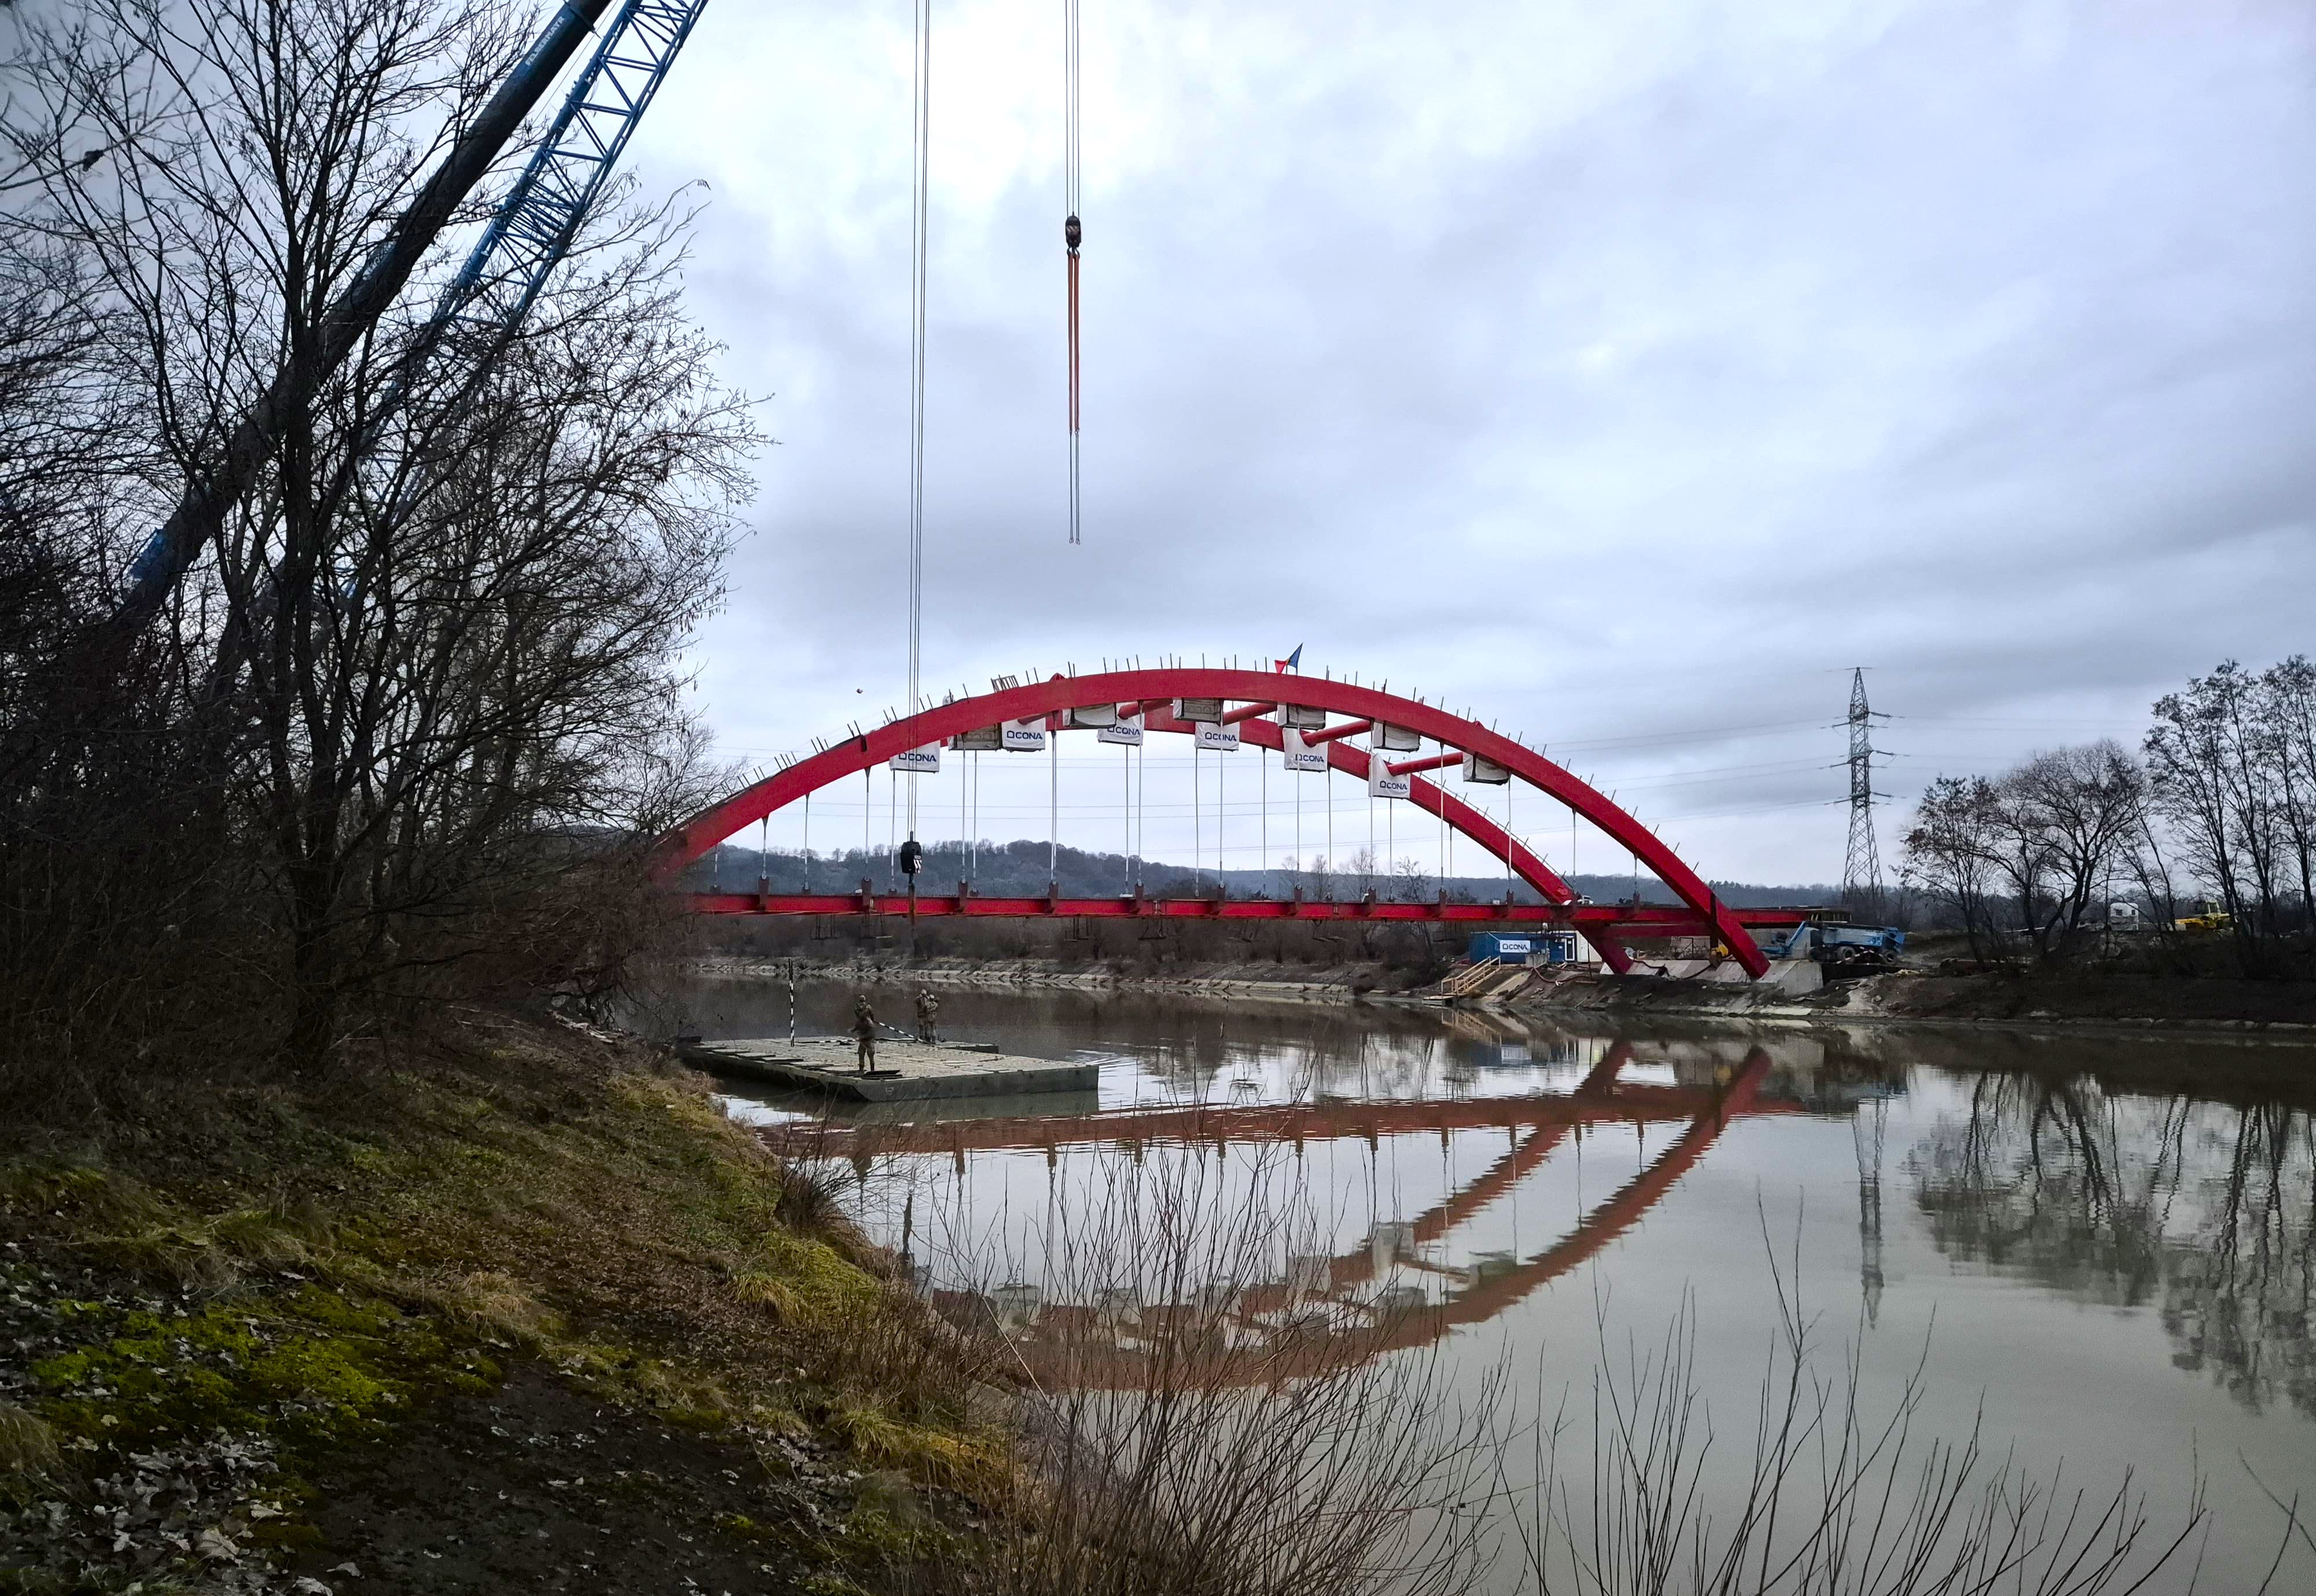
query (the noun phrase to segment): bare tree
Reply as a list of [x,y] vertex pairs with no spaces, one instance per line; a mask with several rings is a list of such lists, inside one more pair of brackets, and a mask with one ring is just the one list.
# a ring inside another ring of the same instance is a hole
[[1431,878],[1420,859],[1409,855],[1399,859],[1393,869],[1392,886],[1394,896],[1403,900],[1421,900],[1430,896]]
[[1311,897],[1321,901],[1332,901],[1336,895],[1340,873],[1335,862],[1323,853],[1310,856],[1305,873],[1305,879]]
[[2265,671],[2260,679],[2259,711],[2267,746],[2273,759],[2280,800],[2278,813],[2287,838],[2299,890],[2294,923],[2303,931],[2316,926],[2316,662],[2296,654]]
[[[682,698],[679,651],[715,604],[754,431],[744,402],[715,384],[709,346],[683,322],[674,273],[682,229],[659,212],[599,214],[517,336],[485,367],[413,358],[447,249],[400,307],[287,415],[281,448],[252,492],[233,509],[152,645],[158,665],[136,708],[144,747],[176,759],[166,798],[208,828],[180,865],[243,930],[241,955],[292,1055],[313,1066],[329,1057],[352,1001],[415,992],[463,966],[509,964],[508,927],[521,927],[533,974],[560,961],[598,980],[619,962],[603,938],[631,919],[642,838],[697,799],[706,775]],[[58,259],[80,262],[87,327],[74,368],[119,403],[114,432],[149,442],[117,474],[100,524],[76,546],[104,589],[156,509],[213,467],[231,418],[323,338],[325,314],[520,47],[524,13],[502,0],[228,0],[189,10],[150,0],[92,0],[70,28],[33,30],[6,136],[43,180],[22,217]],[[101,766],[130,743],[110,723],[69,758]],[[57,787],[59,756],[19,791]],[[73,156],[88,146],[113,152],[92,171]]]
[[2186,692],[2167,695],[2154,705],[2155,722],[2143,742],[2154,804],[2169,825],[2191,871],[2207,884],[2224,908],[2246,970],[2257,973],[2267,970],[2276,918],[2275,888],[2277,840],[2273,820],[2280,801],[2274,741],[2261,724],[2258,680],[2232,660],[2191,681]]
[[2118,857],[2143,825],[2146,785],[2143,774],[2131,756],[2110,740],[2036,755],[2002,779],[2002,806],[2010,817],[2007,828],[2020,838],[2018,852],[2035,858],[2035,880],[2021,883],[2022,918],[2042,957],[2057,957],[2075,941]]
[[2176,923],[2179,916],[2179,892],[2170,857],[2157,825],[2152,802],[2142,811],[2133,845],[2123,855],[2123,864],[2151,921],[2150,931],[2163,946],[2169,947],[2177,938]]
[[2145,779],[2137,764],[2118,745],[2105,741],[2038,754],[1998,779],[1940,777],[1929,785],[1904,838],[1904,882],[1957,915],[1977,956],[2001,955],[1997,903],[2008,901],[2015,927],[2047,962],[2071,951],[2107,878],[2146,829]]
[[[38,716],[37,693],[49,679],[79,621],[102,596],[102,564],[92,557],[108,488],[122,460],[113,395],[92,366],[101,335],[85,273],[72,255],[16,228],[0,232],[0,726],[14,730]],[[12,767],[22,754],[13,745],[3,758]]]
[[1305,891],[1306,884],[1300,857],[1293,853],[1281,855],[1278,862],[1278,872],[1284,878],[1286,886],[1290,895]]
[[1955,914],[1965,934],[1974,959],[2004,958],[1993,902],[1995,879],[1995,813],[2000,802],[1993,785],[1982,778],[1939,776],[1929,785],[1903,838],[1902,876],[1907,886]]

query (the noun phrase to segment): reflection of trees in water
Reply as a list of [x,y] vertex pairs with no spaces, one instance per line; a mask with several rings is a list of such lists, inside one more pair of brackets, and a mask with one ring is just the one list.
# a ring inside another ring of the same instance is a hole
[[1944,1120],[1906,1160],[1917,1202],[1940,1251],[2101,1304],[2158,1308],[2179,1368],[2206,1371],[2239,1401],[2256,1410],[2278,1398],[2316,1418],[2316,1120],[2279,1104],[2241,1108],[2185,1098],[2111,1097],[2089,1082],[2057,1084],[2018,1076],[1983,1076],[1975,1083],[1968,1115]]
[[2163,1321],[2178,1346],[2174,1360],[2183,1368],[2209,1370],[2234,1396],[2255,1407],[2278,1391],[2298,1410],[2316,1416],[2316,1350],[2312,1350],[2312,1255],[2316,1241],[2316,1120],[2271,1105],[2237,1112],[2232,1137],[2213,1139],[2228,1161],[2216,1206],[2226,1222],[2210,1228],[2201,1245],[2173,1247]]

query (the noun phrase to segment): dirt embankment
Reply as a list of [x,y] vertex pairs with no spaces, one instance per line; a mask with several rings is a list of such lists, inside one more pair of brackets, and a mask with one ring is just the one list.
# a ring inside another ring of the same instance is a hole
[[[1538,976],[1530,986],[1495,1006],[1513,1012],[1639,1015],[1839,1024],[1885,1022],[2194,1033],[2316,1043],[2316,983],[2102,972],[1938,974],[1907,971],[1797,994],[1773,985],[1589,973]],[[1044,957],[924,957],[850,951],[839,957],[725,958],[704,961],[699,968],[720,975],[779,979],[789,973],[864,985],[888,983],[1132,991],[1317,1003],[1408,999],[1435,989],[1438,967],[1379,960],[1305,964],[1268,960],[1183,960],[1154,966],[1137,961]]]
[[1059,959],[904,958],[856,956],[833,959],[710,959],[693,966],[705,974],[781,980],[789,975],[859,985],[903,984],[957,988],[1057,989],[1073,990],[1146,992],[1297,1002],[1343,1003],[1360,998],[1398,997],[1428,986],[1430,971],[1369,961],[1326,965],[1284,964],[1271,962],[1182,962],[1154,967],[1127,962]]
[[2316,1041],[2316,981],[2258,981],[2223,976],[2183,978],[2089,971],[2042,975],[1987,972],[1964,975],[1906,974],[1873,980],[1861,998],[1879,1013],[1908,1019],[1961,1018],[2000,1023],[2052,1021],[2146,1026],[2310,1033]]
[[1643,977],[1580,977],[1533,987],[1509,1006],[1520,1011],[1586,1010],[1848,1024],[1876,1022],[2196,1033],[2316,1044],[2316,983],[2098,972],[1938,974],[1903,971],[1831,986],[1800,997],[1742,984],[1710,984]]
[[700,1079],[638,1048],[502,1015],[472,1014],[428,1042],[377,1051],[326,1088],[272,1080],[162,1086],[64,1130],[0,1119],[0,1590],[291,1592],[539,1591],[857,1592],[894,1588],[929,1563],[957,1563],[979,1497],[1008,1479],[1005,1442],[969,1352],[887,1278],[890,1264],[851,1230],[822,1175],[781,1166],[717,1113]]

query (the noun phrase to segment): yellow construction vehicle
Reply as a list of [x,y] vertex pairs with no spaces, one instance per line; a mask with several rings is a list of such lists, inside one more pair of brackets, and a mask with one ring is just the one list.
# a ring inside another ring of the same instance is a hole
[[2228,929],[2231,925],[2231,918],[2216,901],[2205,900],[2200,913],[2174,919],[2174,928],[2178,931],[2194,934],[2218,932]]

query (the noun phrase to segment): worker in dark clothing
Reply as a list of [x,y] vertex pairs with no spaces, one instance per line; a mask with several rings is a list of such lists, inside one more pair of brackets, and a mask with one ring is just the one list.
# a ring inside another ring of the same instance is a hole
[[936,1042],[936,1025],[940,1006],[938,998],[927,989],[920,988],[914,1005],[919,1038],[922,1042],[932,1043]]
[[857,997],[854,1006],[853,1033],[856,1039],[858,1072],[864,1074],[873,1072],[876,1067],[876,1049],[877,1024],[874,1011],[867,996],[863,994]]

